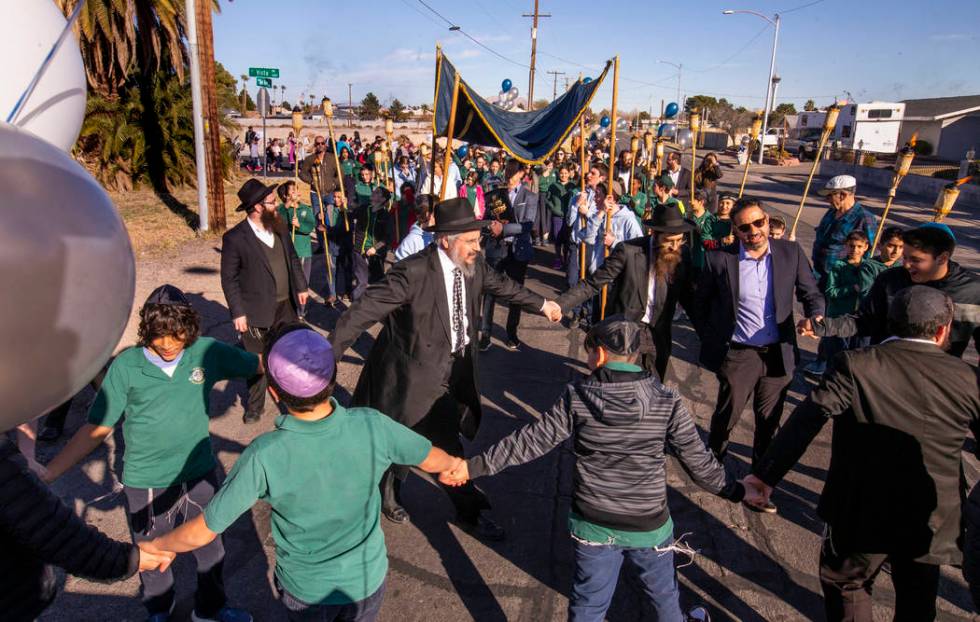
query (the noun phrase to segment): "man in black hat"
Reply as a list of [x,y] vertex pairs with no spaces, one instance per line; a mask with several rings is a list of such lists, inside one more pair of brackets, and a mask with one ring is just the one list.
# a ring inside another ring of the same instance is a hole
[[[487,266],[480,250],[480,230],[485,223],[475,219],[471,205],[465,198],[452,198],[435,205],[435,225],[423,227],[436,236],[433,245],[395,264],[381,281],[371,286],[339,319],[331,338],[338,362],[356,339],[376,322],[383,323],[360,376],[351,403],[374,408],[429,438],[434,445],[455,456],[463,455],[459,434],[474,438],[481,419],[476,350],[481,296],[488,293],[533,312],[541,312],[556,322],[562,314],[556,304],[516,284],[511,279]],[[457,521],[462,527],[487,538],[501,538],[504,532],[481,511],[491,507],[483,493],[471,485],[447,490],[457,512]],[[399,500],[399,480],[404,480],[405,471],[388,472],[382,482],[383,514],[395,523],[405,523],[409,517]]]
[[[795,241],[769,239],[768,215],[757,200],[746,200],[735,208],[731,216],[737,243],[706,253],[704,269],[696,291],[694,309],[701,316],[699,320],[701,341],[700,362],[708,370],[716,373],[719,383],[717,403],[710,425],[709,446],[720,460],[726,454],[730,434],[750,400],[755,414],[755,429],[752,456],[753,466],[762,457],[778,427],[786,394],[799,358],[794,317],[794,297],[802,302],[806,318],[824,315],[824,300],[804,251]],[[769,502],[763,510],[773,514],[777,509]]]
[[693,226],[683,218],[678,210],[661,209],[654,212],[653,219],[644,222],[645,227],[653,230],[653,234],[623,242],[617,246],[601,267],[583,281],[578,282],[556,300],[562,310],[574,308],[601,291],[604,285],[608,287],[606,315],[623,314],[642,323],[648,329],[642,332],[641,363],[646,370],[658,372],[661,382],[665,380],[672,344],[671,326],[678,301],[691,318],[695,317],[690,306],[692,295],[692,269],[689,251],[683,247],[686,236]]
[[[238,192],[241,203],[235,211],[247,211],[247,217],[223,235],[221,263],[221,284],[235,327],[247,351],[259,354],[263,351],[265,335],[271,327],[284,322],[297,321],[296,305],[306,305],[308,293],[308,285],[299,259],[291,241],[287,228],[277,210],[277,199],[273,186],[266,186],[257,180],[249,178]],[[243,418],[245,424],[256,423],[263,412],[267,382],[263,374],[248,380],[248,401]]]
[[799,459],[827,421],[833,419],[833,438],[829,468],[817,512],[827,524],[820,553],[820,577],[827,620],[872,620],[872,585],[884,562],[891,562],[891,579],[896,595],[895,620],[933,620],[936,616],[936,600],[941,564],[960,564],[962,450],[967,435],[980,429],[980,394],[976,369],[944,352],[953,331],[955,304],[945,293],[929,285],[913,285],[896,293],[888,302],[886,338],[879,345],[838,353],[820,384],[794,412],[744,484],[766,497]]

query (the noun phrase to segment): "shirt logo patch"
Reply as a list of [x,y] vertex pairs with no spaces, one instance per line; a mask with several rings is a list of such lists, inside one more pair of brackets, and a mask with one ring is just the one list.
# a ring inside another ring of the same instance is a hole
[[203,384],[205,379],[205,374],[203,368],[199,367],[195,367],[191,372],[189,377],[189,381],[194,384]]

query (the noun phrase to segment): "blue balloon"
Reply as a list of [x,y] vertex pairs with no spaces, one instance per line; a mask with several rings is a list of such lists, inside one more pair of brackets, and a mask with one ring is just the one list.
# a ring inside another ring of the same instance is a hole
[[679,111],[679,105],[675,102],[671,102],[666,106],[665,113],[665,117],[669,119],[677,115]]
[[464,145],[462,146],[461,146],[457,149],[457,153],[458,157],[463,158],[467,157],[468,151],[468,146]]
[[662,137],[664,133],[668,128],[670,124],[664,123],[662,123],[658,128],[657,136]]
[[509,79],[504,79],[501,84],[501,90],[506,93],[507,92],[511,89],[512,85],[512,81]]
[[600,120],[600,126],[603,127],[607,127],[611,124],[611,120],[609,116],[603,116]]
[[583,84],[587,84],[591,82],[593,78],[589,77],[585,77],[583,80]]

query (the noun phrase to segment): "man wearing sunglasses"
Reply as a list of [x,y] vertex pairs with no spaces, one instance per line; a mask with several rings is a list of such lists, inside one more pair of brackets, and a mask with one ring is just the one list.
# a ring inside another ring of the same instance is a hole
[[[716,373],[719,381],[719,393],[709,432],[709,446],[720,460],[725,456],[729,437],[746,405],[752,400],[755,422],[752,462],[753,467],[766,451],[778,427],[786,394],[798,357],[793,302],[794,296],[801,301],[808,318],[824,315],[824,302],[803,249],[795,242],[770,239],[768,217],[758,200],[747,200],[731,211],[735,243],[708,253],[693,307],[700,316],[701,340],[700,362],[707,369]],[[774,514],[776,507],[768,502],[763,511]]]
[[[314,138],[314,153],[308,156],[300,163],[298,175],[301,180],[311,186],[311,205],[319,220],[323,205],[333,205],[333,192],[340,189],[342,176],[337,167],[337,161],[333,154],[329,153],[327,141],[321,134]],[[319,245],[318,252],[323,252],[325,247],[324,237],[325,232],[317,228],[317,238]],[[323,213],[324,222],[330,225],[330,211]],[[334,290],[329,287],[328,294]],[[314,179],[314,174],[318,174],[318,178]]]

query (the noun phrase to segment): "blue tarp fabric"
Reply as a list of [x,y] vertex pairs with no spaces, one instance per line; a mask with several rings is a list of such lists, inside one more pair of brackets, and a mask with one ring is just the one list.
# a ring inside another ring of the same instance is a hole
[[[453,139],[472,144],[501,147],[520,162],[537,165],[552,155],[566,138],[587,108],[604,79],[611,64],[610,60],[599,77],[587,83],[579,80],[570,89],[544,108],[528,112],[517,112],[502,110],[479,95],[460,77],[453,132]],[[443,54],[437,69],[434,125],[436,135],[442,137],[447,135],[456,69]]]

